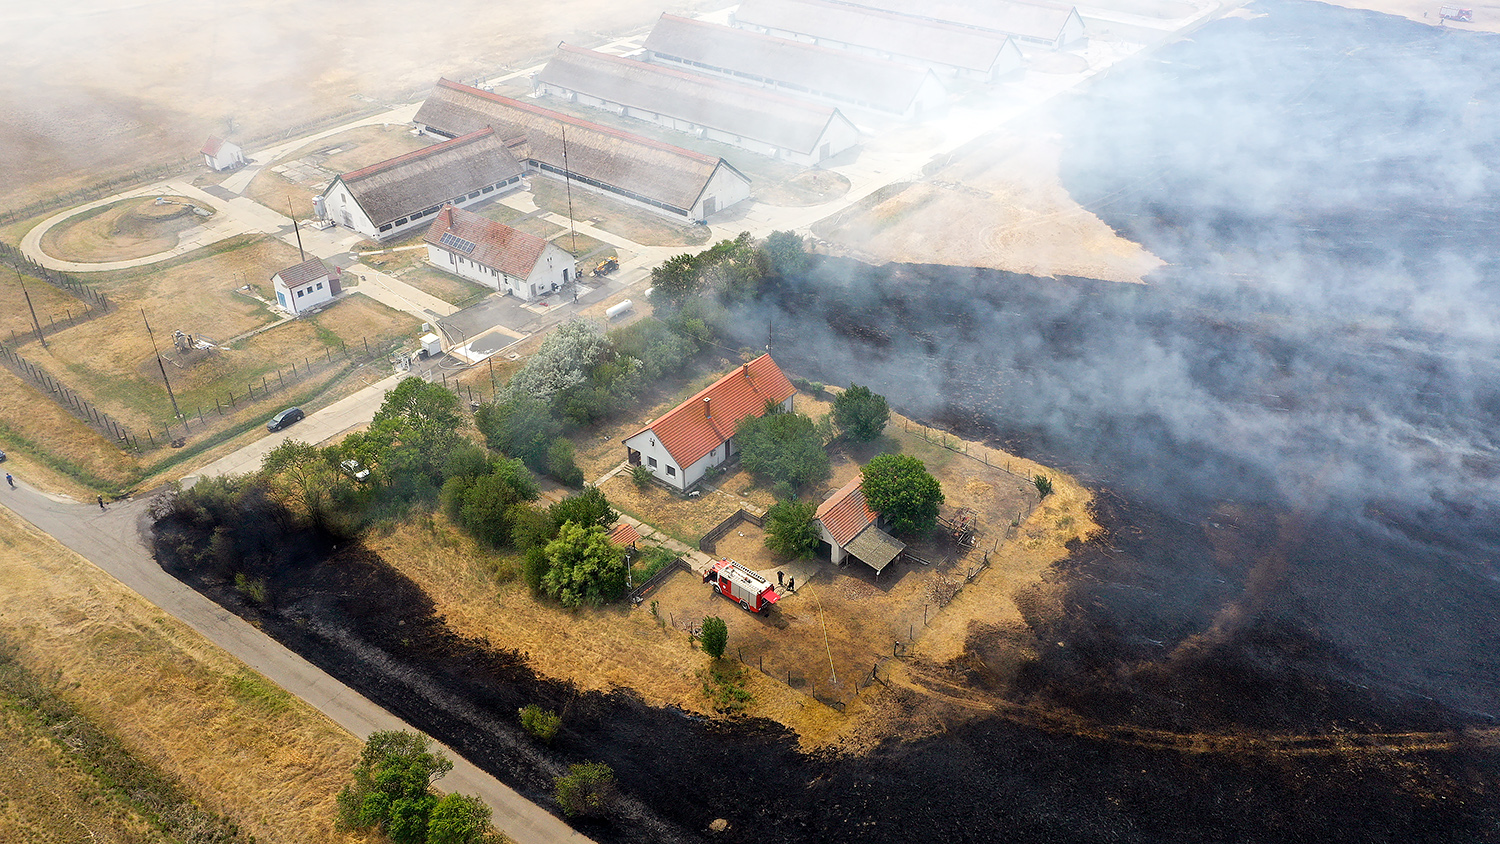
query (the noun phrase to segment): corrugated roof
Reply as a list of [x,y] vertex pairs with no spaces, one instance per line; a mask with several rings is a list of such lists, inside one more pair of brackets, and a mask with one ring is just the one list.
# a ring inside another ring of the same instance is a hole
[[[631,436],[650,430],[682,469],[690,466],[732,437],[739,422],[748,417],[763,416],[768,401],[782,403],[797,391],[767,353],[734,370]],[[704,398],[709,399],[706,415]]]
[[803,101],[760,88],[562,44],[540,74],[540,82],[646,111],[665,115],[801,153],[811,153],[834,120],[843,119],[836,108]]
[[862,530],[843,547],[856,558],[865,563],[879,573],[905,549],[905,544],[886,533],[873,523]]
[[903,64],[668,14],[663,14],[643,45],[646,51],[760,80],[769,80],[795,90],[902,114],[911,107],[931,71]]
[[521,175],[524,169],[489,126],[468,134],[341,175],[340,179],[377,227],[484,187]]
[[567,168],[578,177],[684,211],[691,209],[719,167],[726,167],[748,183],[744,176],[721,159],[589,122],[572,116],[443,79],[420,108],[413,121],[445,134],[459,135],[492,125],[501,137],[526,139],[526,156],[561,173],[564,168],[561,137],[565,129],[568,142]]
[[916,6],[905,0],[860,0],[849,4],[920,18],[1052,42],[1060,37],[1069,18],[1076,14],[1075,7],[1041,2],[1017,2],[1013,0],[985,0],[981,3],[958,0],[927,0]]
[[287,287],[295,287],[330,276],[330,272],[321,258],[314,257],[280,271],[276,273]]
[[744,24],[797,33],[863,47],[936,65],[944,65],[988,74],[1007,47],[1008,36],[934,21],[926,21],[892,13],[818,0],[744,0],[735,12],[735,20]]
[[[530,275],[548,244],[546,240],[462,209],[448,205],[441,210],[427,232],[424,241],[470,259],[486,267],[497,269],[509,275],[525,279]],[[443,234],[450,234],[473,245],[470,252],[441,242]]]
[[862,489],[862,475],[856,475],[854,479],[834,493],[817,508],[815,516],[834,539],[840,547],[844,547],[866,528],[875,523],[877,516],[869,507]]

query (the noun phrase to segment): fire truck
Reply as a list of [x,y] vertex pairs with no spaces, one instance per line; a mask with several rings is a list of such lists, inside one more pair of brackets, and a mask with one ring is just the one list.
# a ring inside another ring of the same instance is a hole
[[1444,20],[1448,20],[1460,22],[1473,22],[1473,16],[1472,9],[1468,9],[1452,6],[1444,6],[1440,8],[1439,16]]
[[712,582],[715,591],[733,601],[737,601],[743,610],[765,615],[780,598],[769,581],[735,561],[724,559],[716,562],[704,576],[704,582]]

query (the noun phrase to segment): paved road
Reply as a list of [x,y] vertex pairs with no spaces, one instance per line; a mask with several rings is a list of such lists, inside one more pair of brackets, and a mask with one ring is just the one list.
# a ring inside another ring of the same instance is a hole
[[[118,502],[102,513],[95,504],[82,504],[40,492],[18,480],[18,490],[0,489],[0,503],[121,581],[144,598],[180,620],[275,683],[304,700],[361,739],[378,730],[410,730],[414,728],[163,571],[152,558],[141,536],[147,520],[147,499]],[[547,844],[589,841],[555,817],[447,748],[455,768],[441,781],[445,789],[479,796],[492,808],[495,825],[519,844]]]

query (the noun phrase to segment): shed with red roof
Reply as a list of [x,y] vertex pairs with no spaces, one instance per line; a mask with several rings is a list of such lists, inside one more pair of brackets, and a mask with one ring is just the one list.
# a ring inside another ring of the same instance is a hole
[[241,147],[234,143],[211,135],[207,140],[200,151],[207,166],[216,171],[222,171],[232,169],[243,165],[248,162]]
[[879,526],[879,515],[870,508],[862,489],[862,473],[827,498],[816,510],[815,517],[819,524],[821,540],[830,546],[830,559],[838,565],[850,557],[860,560],[875,570],[877,575],[904,550],[905,544],[885,533]]
[[741,419],[765,415],[768,403],[791,409],[796,389],[767,353],[739,367],[624,440],[630,465],[644,465],[660,480],[677,489],[686,490],[702,478],[708,469],[725,462],[737,452],[732,438]]
[[530,300],[554,291],[571,280],[574,263],[572,257],[561,248],[543,239],[451,205],[445,205],[433,221],[425,237],[429,261],[441,269],[523,300]]

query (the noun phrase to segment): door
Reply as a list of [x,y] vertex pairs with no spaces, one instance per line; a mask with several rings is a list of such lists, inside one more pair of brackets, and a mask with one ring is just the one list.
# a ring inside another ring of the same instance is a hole
[[705,218],[716,213],[717,208],[716,197],[709,197],[704,200],[703,207],[703,214]]

